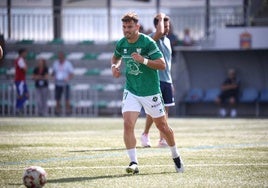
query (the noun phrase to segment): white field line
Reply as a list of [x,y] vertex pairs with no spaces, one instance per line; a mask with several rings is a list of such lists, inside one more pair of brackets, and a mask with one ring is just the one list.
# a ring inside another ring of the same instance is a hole
[[[18,166],[25,165],[30,166],[31,164],[44,163],[53,163],[61,161],[73,161],[82,160],[97,159],[105,157],[119,157],[123,155],[125,156],[125,152],[121,151],[107,152],[102,151],[104,150],[100,150],[101,153],[97,153],[92,155],[72,156],[68,157],[57,158],[37,159],[32,159],[24,161],[19,161],[15,162],[15,161],[0,162],[0,169],[1,169],[8,166],[14,166],[14,165]],[[267,142],[263,143],[257,143],[233,144],[219,145],[213,146],[206,145],[189,148],[180,148],[183,150],[196,150],[215,149],[236,148],[241,148],[258,147],[263,146],[267,147]],[[163,152],[163,150],[169,149],[167,148],[152,148],[152,150],[142,150],[139,152],[146,154]],[[94,148],[90,148],[89,152],[90,151],[94,151]],[[96,148],[95,152],[99,152],[97,151],[101,148]],[[226,166],[229,164],[222,164]],[[117,148],[120,150],[123,148]],[[200,164],[203,165],[208,165],[206,164]],[[244,165],[248,165],[246,164],[241,164]],[[116,148],[112,148],[115,149],[116,151]],[[108,167],[103,167],[106,168]]]
[[[241,163],[231,163],[225,164],[227,163],[222,164],[220,163],[218,164],[185,164],[185,168],[190,167],[211,167],[234,166],[268,166],[268,163],[249,163],[245,164]],[[71,166],[67,166],[63,167],[45,167],[45,169],[50,170],[56,170],[75,169],[113,169],[122,168],[126,168],[126,166],[90,166],[92,167],[86,166],[79,166],[75,167]],[[172,167],[175,165],[140,165],[139,168],[148,168],[146,167],[153,168],[168,167]],[[25,168],[26,167],[12,168],[6,168],[2,167],[1,169],[0,167],[0,171],[15,171],[20,170]]]

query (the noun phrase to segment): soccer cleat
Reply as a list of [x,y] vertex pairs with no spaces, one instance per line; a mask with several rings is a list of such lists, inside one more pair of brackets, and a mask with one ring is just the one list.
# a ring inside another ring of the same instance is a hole
[[143,133],[141,136],[141,143],[143,147],[151,147],[151,144],[150,139],[148,134]]
[[178,158],[173,158],[173,160],[175,164],[175,166],[176,172],[181,173],[185,172],[184,171],[184,166],[182,160],[181,161],[180,157],[176,157]]
[[162,148],[167,147],[168,147],[168,145],[165,139],[163,138],[162,138],[159,140],[158,147]]
[[131,162],[127,168],[126,167],[126,172],[129,173],[135,174],[139,173],[139,170],[136,162]]

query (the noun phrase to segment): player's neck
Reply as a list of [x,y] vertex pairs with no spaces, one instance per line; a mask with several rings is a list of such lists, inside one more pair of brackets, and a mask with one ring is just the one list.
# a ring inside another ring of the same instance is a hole
[[132,37],[134,38],[128,39],[127,39],[129,43],[135,43],[138,39],[140,35],[139,33],[136,35]]

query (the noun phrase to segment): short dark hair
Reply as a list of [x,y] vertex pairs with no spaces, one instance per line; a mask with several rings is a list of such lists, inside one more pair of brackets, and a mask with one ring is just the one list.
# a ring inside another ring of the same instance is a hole
[[133,20],[135,22],[133,23],[138,23],[139,19],[137,14],[134,12],[130,12],[126,14],[122,17],[121,21],[124,22],[129,22]]
[[19,56],[20,55],[25,52],[28,51],[24,48],[20,48],[18,51]]
[[[157,26],[159,21],[155,16],[154,21],[154,26]],[[170,21],[170,18],[167,16],[164,17],[164,22]]]

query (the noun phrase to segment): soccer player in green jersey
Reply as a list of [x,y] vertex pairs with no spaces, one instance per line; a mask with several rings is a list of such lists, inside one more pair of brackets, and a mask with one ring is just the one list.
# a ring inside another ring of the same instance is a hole
[[122,60],[125,64],[126,71],[125,72],[126,80],[122,103],[122,111],[124,123],[124,141],[130,161],[129,165],[126,169],[127,173],[132,173],[134,174],[139,172],[136,145],[136,140],[134,132],[134,128],[142,107],[144,108],[146,114],[148,114],[152,117],[155,124],[166,140],[170,148],[173,160],[175,164],[175,168],[177,172],[183,172],[184,168],[175,142],[173,130],[167,124],[165,113],[165,108],[163,103],[160,89],[160,85],[158,73],[158,70],[165,70],[165,61],[162,54],[154,41],[149,36],[139,33],[139,26],[137,14],[131,12],[124,15],[122,19],[121,18],[124,37],[117,42],[115,51],[111,60],[111,67],[113,76],[117,79],[120,75],[120,68]]

